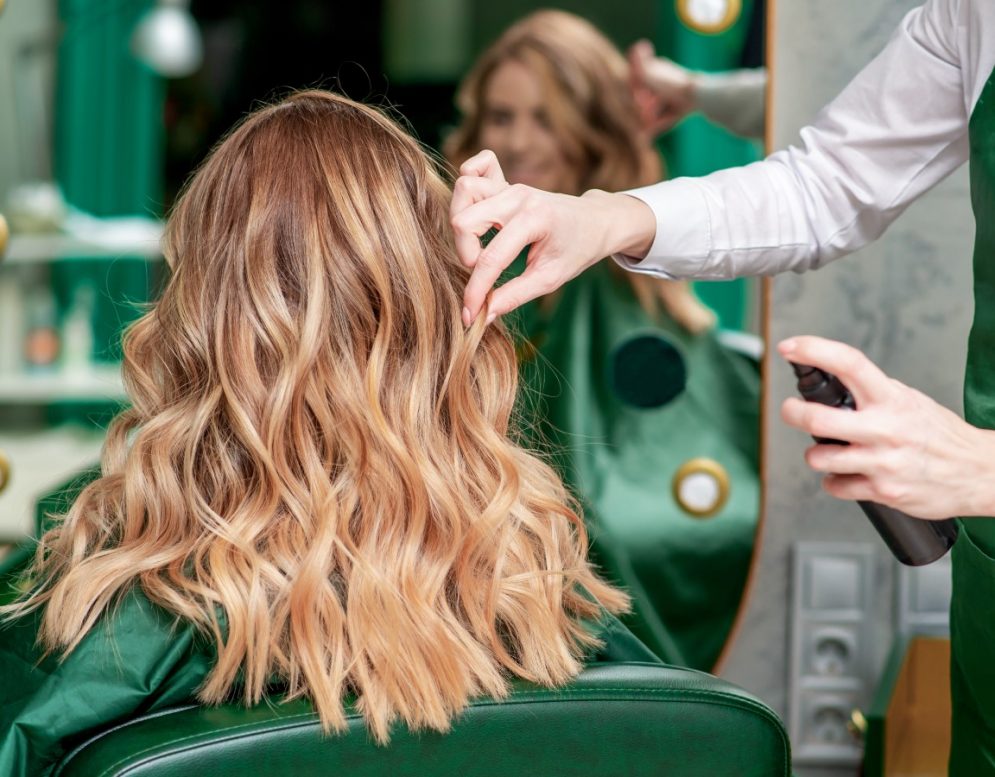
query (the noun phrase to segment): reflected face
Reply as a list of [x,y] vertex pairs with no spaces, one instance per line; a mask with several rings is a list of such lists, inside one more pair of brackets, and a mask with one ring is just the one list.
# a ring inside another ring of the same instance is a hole
[[485,87],[480,137],[481,146],[495,151],[508,182],[524,184],[548,191],[579,194],[579,176],[563,151],[563,144],[557,137],[551,123],[541,81],[526,65],[510,59],[496,68]]

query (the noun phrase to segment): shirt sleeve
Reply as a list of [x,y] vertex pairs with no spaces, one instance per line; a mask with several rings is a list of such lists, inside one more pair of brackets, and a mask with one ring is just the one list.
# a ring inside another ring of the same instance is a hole
[[175,620],[138,593],[128,593],[111,615],[105,615],[74,651],[66,656],[44,655],[36,644],[39,616],[34,613],[0,626],[0,664],[3,668],[3,682],[0,686],[0,773],[6,777],[35,777],[48,775],[70,748],[89,735],[137,714],[191,701],[212,664],[195,644],[193,627],[176,625]]
[[961,0],[932,0],[907,14],[884,50],[800,134],[802,142],[756,163],[694,179],[686,177],[626,192],[651,206],[657,218],[656,239],[644,260],[616,255],[615,260],[630,270],[670,278],[718,279],[812,269],[872,242],[917,198],[968,159],[968,110],[961,64],[964,21],[959,19]]
[[755,68],[716,73],[703,73],[698,75],[695,89],[697,109],[707,118],[737,135],[749,138],[762,138],[765,125],[765,101],[767,82],[767,72],[765,68]]

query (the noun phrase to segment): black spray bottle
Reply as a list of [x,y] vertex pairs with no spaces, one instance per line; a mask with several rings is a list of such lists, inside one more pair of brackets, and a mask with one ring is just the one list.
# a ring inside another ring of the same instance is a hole
[[[896,558],[905,565],[918,566],[928,564],[940,558],[952,547],[958,536],[958,526],[954,519],[934,520],[924,520],[913,517],[893,508],[870,501],[857,501],[860,506]],[[792,363],[797,379],[797,388],[805,400],[837,408],[856,409],[854,400],[848,389],[833,375],[814,367]],[[818,443],[848,445],[839,440],[815,438]]]

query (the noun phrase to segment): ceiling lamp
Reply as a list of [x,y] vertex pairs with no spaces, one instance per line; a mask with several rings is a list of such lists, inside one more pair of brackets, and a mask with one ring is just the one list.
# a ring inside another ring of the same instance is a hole
[[134,55],[161,76],[177,79],[191,74],[200,67],[203,59],[203,47],[201,35],[196,23],[188,10],[189,0],[158,0],[157,4],[142,17],[135,30],[131,43]]

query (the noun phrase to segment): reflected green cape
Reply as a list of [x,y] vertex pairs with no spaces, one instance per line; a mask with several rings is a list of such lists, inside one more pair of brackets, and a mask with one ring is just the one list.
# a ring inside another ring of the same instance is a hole
[[[518,336],[522,381],[519,413],[528,444],[547,452],[584,507],[593,540],[593,554],[609,577],[626,587],[634,598],[635,614],[625,623],[666,662],[709,671],[719,656],[740,603],[752,553],[759,506],[758,453],[760,380],[756,362],[724,347],[713,331],[691,336],[663,314],[652,318],[640,307],[627,280],[606,260],[567,284],[554,299],[530,303],[509,322]],[[724,507],[711,517],[697,519],[679,505],[673,493],[673,480],[682,464],[701,456],[715,460],[728,474],[732,489]],[[637,340],[659,344],[660,357],[639,358],[630,346]],[[650,408],[659,386],[658,400],[678,392],[670,402]]]

